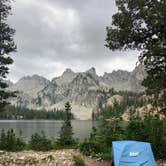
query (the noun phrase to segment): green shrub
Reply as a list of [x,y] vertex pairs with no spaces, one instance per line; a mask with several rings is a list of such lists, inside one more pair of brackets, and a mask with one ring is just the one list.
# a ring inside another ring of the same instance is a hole
[[163,147],[166,147],[166,132],[165,128],[166,126],[166,122],[165,120],[161,120],[157,117],[146,116],[144,120],[142,120],[135,118],[135,119],[130,121],[128,125],[126,130],[127,136],[128,139],[137,140],[139,141],[150,142],[152,146],[152,149],[156,158],[159,158],[166,159],[166,148]]
[[52,149],[52,145],[51,140],[49,140],[45,135],[43,131],[41,134],[36,133],[31,136],[31,140],[29,141],[29,145],[30,149],[37,151],[47,151]]
[[24,162],[25,165],[36,165],[40,162],[34,157],[29,156],[29,157],[26,158]]
[[12,151],[20,151],[24,149],[25,149],[26,145],[26,144],[21,137],[21,133],[19,137],[16,136],[13,129],[8,130],[6,133],[3,129],[1,132],[0,139],[0,148],[1,150]]
[[[95,128],[94,127],[92,132],[89,138],[84,140],[82,144],[80,145],[80,149],[83,154],[88,155],[104,158],[108,159],[108,154],[110,154],[110,152],[112,141],[125,139],[124,132],[120,126],[119,123],[119,121],[112,122],[111,124],[105,120],[102,120],[100,123],[100,124],[97,129]],[[106,155],[107,154],[107,157]]]
[[84,161],[80,155],[75,155],[74,154],[73,159],[75,163],[75,166],[85,166],[85,162]]
[[74,141],[72,145],[62,145],[58,142],[60,141],[54,140],[56,141],[53,141],[52,145],[53,149],[57,150],[62,149],[78,149],[78,142],[76,141],[75,143]]
[[102,152],[103,151],[102,148],[102,144],[101,146],[100,142],[96,141],[93,141],[89,139],[87,141],[87,139],[80,145],[80,149],[83,154],[88,155],[94,155]]

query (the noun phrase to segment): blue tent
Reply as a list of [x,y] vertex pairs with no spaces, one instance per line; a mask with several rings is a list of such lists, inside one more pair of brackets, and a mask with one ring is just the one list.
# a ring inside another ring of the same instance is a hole
[[151,147],[150,143],[145,142],[131,141],[113,141],[112,144],[112,158],[115,166],[156,166],[156,165]]

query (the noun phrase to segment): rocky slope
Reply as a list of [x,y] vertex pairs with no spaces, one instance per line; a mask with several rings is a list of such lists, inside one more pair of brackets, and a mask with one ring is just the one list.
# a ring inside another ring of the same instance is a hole
[[27,76],[22,78],[17,82],[14,84],[9,83],[9,90],[11,91],[15,91],[19,92],[17,94],[18,97],[16,98],[12,98],[10,101],[11,103],[15,105],[19,105],[27,107],[33,107],[33,102],[38,96],[38,92],[39,92],[48,85],[50,81],[43,77],[36,75],[32,75],[34,76]]
[[[0,151],[0,165],[4,166],[8,165],[9,166],[29,166],[27,165],[34,166],[74,166],[75,164],[73,157],[75,155],[79,155],[84,161],[86,166],[110,166],[111,162],[112,161],[105,161],[87,156],[82,155],[78,150],[72,149],[67,149],[65,150],[60,150],[44,152],[25,151],[19,152],[8,152]],[[166,162],[166,161],[160,160],[157,161],[157,166],[165,166]]]
[[5,165],[12,166],[35,166],[75,166],[75,163],[73,159],[73,156],[78,155],[83,159],[86,165],[87,166],[109,166],[110,164],[110,162],[88,157],[83,155],[77,150],[71,149],[67,149],[69,150],[60,150],[45,152],[24,151],[22,152],[5,152],[1,151],[0,154],[0,165],[7,166]]
[[85,72],[75,73],[70,69],[66,69],[61,76],[53,78],[52,81],[50,81],[40,76],[36,75],[24,77],[14,84],[9,84],[9,90],[19,91],[17,98],[11,99],[11,104],[19,106],[24,106],[30,108],[51,110],[51,109],[56,107],[61,109],[66,101],[70,101],[72,103],[73,111],[77,118],[81,117],[83,119],[87,119],[91,118],[92,109],[96,108],[99,104],[99,103],[108,98],[111,97],[112,93],[110,89],[113,88],[117,91],[121,90],[122,91],[126,91],[140,92],[144,90],[141,84],[142,79],[146,76],[145,72],[142,66],[138,66],[131,72],[121,70],[115,71],[111,73],[106,73],[102,76],[98,76],[96,73],[95,68],[92,68]]

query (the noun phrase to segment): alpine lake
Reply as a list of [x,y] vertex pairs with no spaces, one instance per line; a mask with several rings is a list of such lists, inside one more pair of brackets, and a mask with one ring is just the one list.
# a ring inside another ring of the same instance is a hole
[[[0,120],[0,130],[4,129],[6,131],[10,129],[13,129],[17,135],[21,134],[23,139],[26,141],[27,141],[30,139],[31,135],[35,133],[39,133],[44,132],[47,137],[51,139],[53,138],[57,138],[59,134],[60,129],[62,125],[63,121],[57,120]],[[92,130],[92,127],[97,125],[97,122],[89,120],[72,120],[72,124],[73,128],[74,137],[79,139],[82,140],[83,140],[89,136]]]

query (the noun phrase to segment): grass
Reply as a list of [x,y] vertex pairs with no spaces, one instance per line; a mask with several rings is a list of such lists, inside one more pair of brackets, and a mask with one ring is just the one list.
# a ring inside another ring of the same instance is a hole
[[85,166],[85,162],[84,161],[80,155],[75,155],[74,154],[73,159],[75,163],[75,166]]

